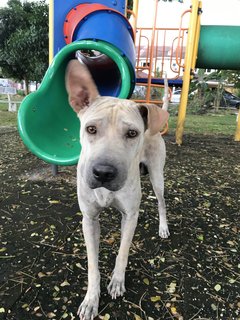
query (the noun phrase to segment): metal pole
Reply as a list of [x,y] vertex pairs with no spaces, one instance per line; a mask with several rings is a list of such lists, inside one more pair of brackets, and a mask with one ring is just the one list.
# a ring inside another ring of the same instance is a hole
[[151,91],[152,73],[153,66],[154,54],[155,36],[157,19],[158,7],[158,0],[155,0],[155,8],[153,21],[152,30],[151,40],[150,55],[149,72],[148,76],[147,89],[146,98],[146,102],[150,102],[151,98]]
[[235,141],[240,141],[240,109],[239,109],[237,121],[237,126],[235,134]]
[[200,39],[196,39],[196,34],[198,18],[199,8],[199,0],[192,0],[192,9],[189,26],[188,33],[188,38],[184,66],[183,82],[181,98],[178,114],[178,117],[176,133],[176,143],[181,146],[183,136],[185,120],[186,116],[186,111],[188,99],[188,95],[192,69],[191,68],[193,64],[193,59],[195,59],[193,56],[194,52],[194,48],[196,48],[195,42]]
[[56,176],[58,173],[58,166],[54,164],[51,165],[52,171],[53,176]]

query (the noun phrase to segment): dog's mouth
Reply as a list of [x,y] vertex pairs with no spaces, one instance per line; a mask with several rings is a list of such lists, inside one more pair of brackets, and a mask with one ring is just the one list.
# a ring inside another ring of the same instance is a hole
[[110,191],[111,191],[115,192],[120,190],[122,187],[123,186],[118,184],[112,183],[106,183],[92,182],[94,183],[90,183],[89,186],[91,189],[104,188]]

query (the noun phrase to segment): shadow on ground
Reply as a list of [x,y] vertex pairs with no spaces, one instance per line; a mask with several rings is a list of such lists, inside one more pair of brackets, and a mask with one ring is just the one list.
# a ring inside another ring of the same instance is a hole
[[[232,137],[186,136],[183,147],[176,147],[173,136],[166,136],[167,160],[165,173],[166,183],[165,192],[171,237],[166,240],[158,239],[157,201],[146,177],[143,181],[143,197],[139,221],[131,251],[126,276],[127,292],[123,298],[112,301],[106,290],[114,263],[120,239],[119,228],[120,218],[118,213],[111,209],[104,211],[101,217],[101,229],[100,268],[102,279],[101,284],[100,319],[155,320],[182,319],[186,320],[201,319],[209,319],[236,320],[240,319],[240,266],[238,246],[239,226],[239,193],[240,187],[239,144],[232,141]],[[75,180],[75,167],[65,167],[57,177],[52,177],[50,167],[37,159],[24,148],[15,129],[6,129],[0,131],[0,203],[1,221],[0,272],[0,318],[7,320],[54,319],[77,319],[76,314],[77,309],[86,292],[87,282],[87,265],[85,248],[81,228],[81,215],[77,203]]]

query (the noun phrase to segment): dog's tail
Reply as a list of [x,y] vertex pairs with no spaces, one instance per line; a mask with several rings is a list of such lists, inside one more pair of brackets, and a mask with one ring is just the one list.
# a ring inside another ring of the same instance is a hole
[[162,109],[167,111],[168,110],[169,100],[168,84],[167,74],[165,71],[164,78],[164,91],[163,102]]

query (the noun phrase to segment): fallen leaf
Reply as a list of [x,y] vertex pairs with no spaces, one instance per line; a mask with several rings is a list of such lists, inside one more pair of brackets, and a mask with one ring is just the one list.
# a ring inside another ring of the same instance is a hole
[[69,282],[66,280],[60,284],[61,287],[70,286]]
[[211,304],[211,307],[213,311],[216,311],[217,310],[217,306],[215,304]]
[[214,288],[216,290],[214,291],[218,291],[217,292],[221,290],[221,285],[220,284],[216,284]]
[[170,283],[170,284],[167,291],[170,293],[174,293],[176,290],[176,282],[174,282]]
[[37,318],[38,316],[39,318],[43,316],[43,314],[39,312],[35,314]]
[[110,245],[112,245],[115,241],[115,239],[113,238],[108,238],[110,239],[105,239],[104,242]]
[[35,233],[35,232],[31,234],[30,237],[38,236],[38,233]]
[[40,308],[40,306],[38,306],[34,308],[34,312],[37,312]]
[[172,314],[174,315],[178,313],[177,312],[176,307],[171,307],[170,309]]
[[39,278],[45,277],[47,275],[42,272],[39,272],[38,275]]
[[148,262],[152,265],[154,265],[154,259],[149,259]]
[[161,300],[161,297],[159,296],[154,296],[149,299],[153,302],[156,302]]
[[49,203],[52,204],[59,204],[60,202],[60,200],[49,200]]
[[149,285],[150,283],[148,278],[144,278],[143,281],[146,285]]
[[76,263],[76,267],[80,269],[85,270],[80,263]]
[[229,283],[232,284],[236,282],[236,280],[231,278],[230,280],[229,278]]
[[204,238],[203,234],[201,234],[197,236],[197,239],[201,241],[205,240],[204,239]]

